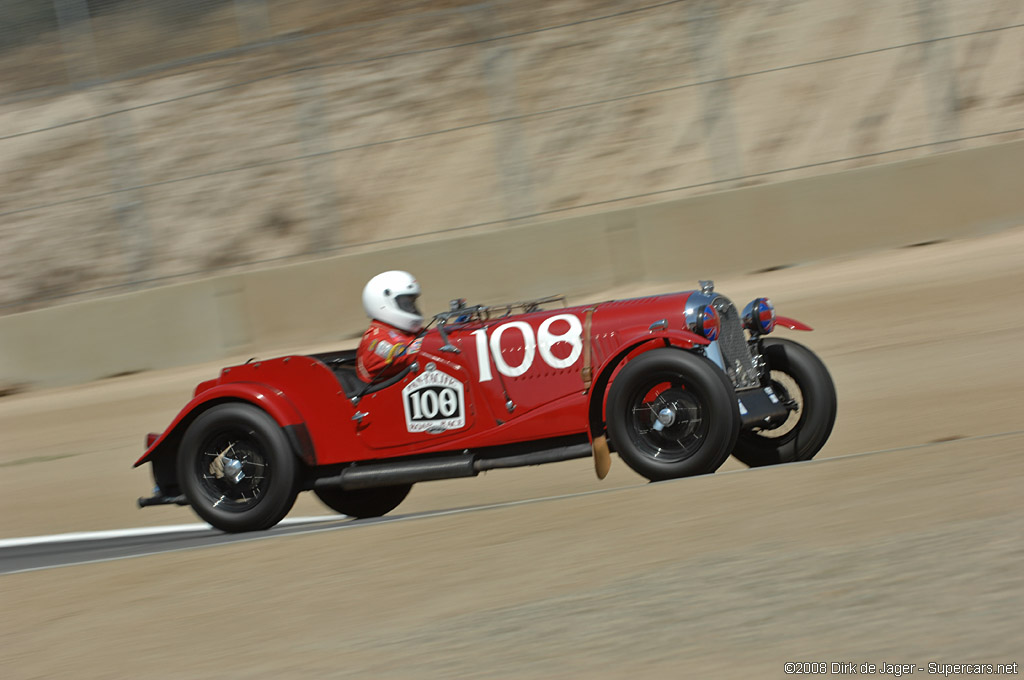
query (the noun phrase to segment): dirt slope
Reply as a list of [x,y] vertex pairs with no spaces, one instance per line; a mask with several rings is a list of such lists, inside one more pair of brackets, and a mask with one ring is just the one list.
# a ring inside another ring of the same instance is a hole
[[[234,16],[241,6],[257,11],[264,3],[220,3],[207,13],[188,13],[197,3],[120,3],[139,9],[95,15],[89,33],[51,34],[0,57],[0,313],[53,303],[52,297],[129,282],[188,275],[279,257],[316,257],[346,246],[507,219],[593,213],[619,207],[1019,139],[1024,112],[1023,5],[1012,0],[966,3],[949,0],[795,0],[650,2],[554,1],[405,3],[329,2],[268,2],[269,16],[253,23]],[[38,81],[44,71],[83,82],[138,69],[132,77],[23,98],[6,96]],[[184,15],[168,25],[153,7]],[[172,60],[185,60],[175,68],[145,69]],[[193,61],[213,51],[219,58]]]

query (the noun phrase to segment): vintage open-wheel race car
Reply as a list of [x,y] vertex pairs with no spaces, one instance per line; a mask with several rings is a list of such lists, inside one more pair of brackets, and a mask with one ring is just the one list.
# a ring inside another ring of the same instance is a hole
[[811,331],[801,322],[777,314],[768,298],[755,298],[741,312],[708,281],[699,290],[569,307],[560,296],[495,306],[469,306],[457,300],[420,332],[422,343],[414,363],[390,379],[366,383],[355,374],[355,350],[257,360],[223,369],[217,378],[198,384],[193,397],[163,433],[147,435],[147,449],[135,466],[150,462],[157,490],[139,505],[186,504],[214,527],[231,532],[268,529],[290,511],[300,491],[311,490],[334,511],[357,518],[381,516],[398,506],[417,482],[479,475],[482,471],[593,456],[598,477],[605,477],[613,451],[634,471],[653,481],[715,472],[731,454],[751,467],[811,459],[831,434],[838,403],[827,368],[809,348],[785,338],[768,337],[777,326]]

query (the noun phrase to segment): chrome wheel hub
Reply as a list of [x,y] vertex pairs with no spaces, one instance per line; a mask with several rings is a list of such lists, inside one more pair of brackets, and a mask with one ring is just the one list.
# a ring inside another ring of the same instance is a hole
[[224,480],[233,485],[239,484],[245,477],[242,461],[235,458],[231,458],[227,455],[236,445],[232,443],[218,454],[211,463],[209,469],[210,474],[219,479]]
[[656,420],[653,426],[653,430],[660,432],[665,428],[674,425],[676,418],[676,412],[674,408],[666,406],[656,413]]

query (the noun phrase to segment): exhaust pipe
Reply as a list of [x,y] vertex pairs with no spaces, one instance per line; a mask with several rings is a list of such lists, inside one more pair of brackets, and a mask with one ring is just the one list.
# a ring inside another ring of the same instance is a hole
[[476,476],[479,472],[474,469],[474,456],[460,455],[432,459],[359,465],[347,468],[338,475],[319,479],[314,482],[314,488],[337,487],[344,489],[359,489],[406,484],[445,479]]
[[490,458],[479,458],[474,463],[474,469],[478,471],[505,468],[523,467],[563,461],[591,456],[591,447],[587,444],[576,444],[545,450],[530,452],[522,454]]
[[548,449],[514,454],[509,450],[502,456],[465,453],[432,458],[358,464],[346,468],[336,475],[314,480],[313,489],[334,488],[349,490],[401,485],[429,481],[476,476],[481,472],[495,469],[531,466],[591,456],[591,445],[584,443],[552,447]]

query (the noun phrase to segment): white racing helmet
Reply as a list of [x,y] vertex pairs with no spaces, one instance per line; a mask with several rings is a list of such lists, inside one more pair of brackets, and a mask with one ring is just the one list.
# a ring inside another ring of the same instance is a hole
[[364,287],[362,298],[365,311],[370,318],[383,322],[408,332],[417,333],[423,326],[423,317],[418,308],[416,302],[421,292],[419,284],[409,272],[394,270],[375,275]]

